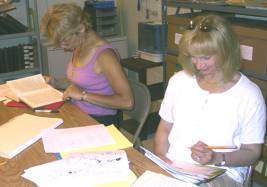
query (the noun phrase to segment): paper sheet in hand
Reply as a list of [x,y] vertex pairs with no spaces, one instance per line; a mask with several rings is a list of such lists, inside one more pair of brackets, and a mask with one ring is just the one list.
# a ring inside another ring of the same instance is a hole
[[58,118],[56,118],[40,117],[28,114],[22,114],[12,119],[4,124],[0,125],[0,156],[7,158],[11,158],[13,157],[32,144],[41,138],[41,132],[43,129],[50,128],[55,128],[60,125],[63,121],[62,119]]
[[146,157],[147,157],[158,165],[173,176],[178,179],[182,181],[188,182],[199,185],[200,184],[204,182],[206,182],[213,179],[218,176],[224,173],[227,170],[217,167],[215,167],[204,165],[195,164],[182,162],[178,163],[178,162],[172,164],[172,165],[168,164],[162,160],[154,154],[148,150],[141,146],[140,147],[141,151],[143,151]]
[[47,129],[43,131],[42,136],[45,152],[50,153],[54,153],[84,148],[91,148],[108,145],[114,144],[116,143],[112,136],[110,134],[105,126],[101,124],[97,125],[95,125],[89,126],[79,127],[60,129]]
[[146,172],[141,175],[131,187],[197,187],[197,186],[191,183],[187,183],[170,177],[164,175],[159,173],[157,173],[147,170]]

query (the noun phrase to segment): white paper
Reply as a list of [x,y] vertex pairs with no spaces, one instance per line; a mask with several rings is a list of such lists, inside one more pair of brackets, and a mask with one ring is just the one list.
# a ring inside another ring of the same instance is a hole
[[94,186],[97,184],[101,184],[109,182],[128,180],[130,177],[130,172],[128,159],[125,151],[120,150],[118,151],[109,152],[87,153],[73,154],[72,156],[65,159],[55,161],[33,167],[25,170],[25,172],[22,176],[34,182],[39,186],[54,187],[65,186],[74,187],[72,186],[87,187]]
[[182,34],[178,33],[175,33],[175,39],[174,43],[178,45],[179,45],[180,41],[182,37]]
[[197,187],[197,186],[191,183],[187,183],[164,175],[147,170],[145,173],[143,173],[131,187]]
[[241,55],[242,59],[250,61],[252,61],[253,57],[253,47],[245,45],[240,45]]
[[108,129],[103,125],[92,125],[94,126],[77,127],[73,128],[57,129],[47,129],[43,131],[42,136],[43,143],[45,151],[45,152],[49,153],[53,153],[69,151],[76,149],[83,148],[89,148],[107,145],[115,144],[116,142],[108,131]]

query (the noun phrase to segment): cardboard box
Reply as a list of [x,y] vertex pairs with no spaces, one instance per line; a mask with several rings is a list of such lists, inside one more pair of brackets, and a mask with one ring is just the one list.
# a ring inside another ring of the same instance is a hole
[[168,55],[168,53],[165,57],[166,69],[166,81],[168,81],[170,77],[174,75],[174,73],[181,70],[182,68],[180,64],[179,64],[177,60],[177,56],[173,55]]
[[238,18],[234,18],[229,20],[232,22],[233,28],[237,35],[239,39],[240,43],[242,61],[242,70],[254,73],[263,75],[267,74],[267,21],[251,20]]

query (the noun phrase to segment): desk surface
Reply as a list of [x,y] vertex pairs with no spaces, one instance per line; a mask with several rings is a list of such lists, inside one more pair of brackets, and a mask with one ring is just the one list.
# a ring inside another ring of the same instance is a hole
[[[0,187],[25,187],[36,186],[35,184],[28,180],[21,177],[25,169],[37,165],[43,164],[51,161],[56,160],[54,154],[48,154],[44,152],[43,145],[41,139],[10,160],[6,159],[0,157]],[[57,128],[75,127],[80,126],[97,124],[96,121],[73,105],[66,103],[60,109],[60,113],[38,113],[38,114],[29,109],[21,108],[10,107],[6,107],[0,104],[0,125],[17,115],[24,113],[34,114],[39,116],[54,117],[62,118],[65,122]],[[126,150],[131,169],[139,176],[146,170],[149,170],[166,174],[167,173],[132,147]]]

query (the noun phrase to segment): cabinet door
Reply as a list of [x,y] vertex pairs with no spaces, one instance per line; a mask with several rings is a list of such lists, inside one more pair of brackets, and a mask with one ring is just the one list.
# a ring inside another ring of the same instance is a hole
[[56,78],[66,78],[66,72],[67,66],[70,61],[71,55],[73,53],[69,52],[66,52],[62,49],[58,48],[54,48],[48,47],[49,48],[43,47],[44,55],[46,55],[47,59],[44,60],[44,63],[46,63],[44,70],[46,74],[48,74]]

